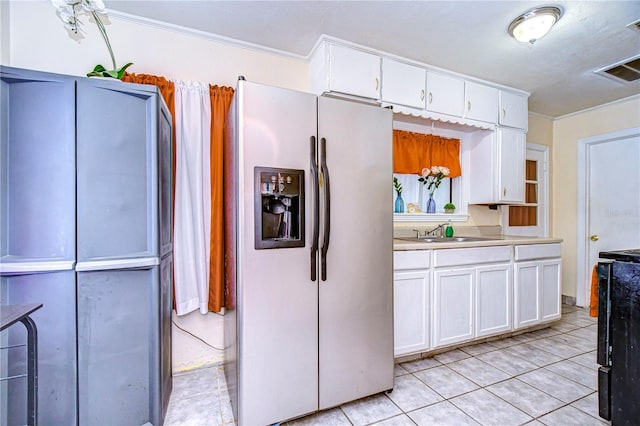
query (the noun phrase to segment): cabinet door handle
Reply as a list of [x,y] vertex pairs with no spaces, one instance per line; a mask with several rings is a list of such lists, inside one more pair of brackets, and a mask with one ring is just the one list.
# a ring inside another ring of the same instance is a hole
[[506,111],[503,107],[502,112],[502,114],[503,120],[506,116]]
[[425,93],[424,89],[421,89],[420,94],[420,100],[423,101],[424,99]]
[[379,84],[379,79],[377,78],[375,78],[375,90],[378,90]]
[[467,103],[468,107],[468,111],[471,111],[471,103],[469,100]]
[[597,241],[599,240],[599,236],[597,235],[591,235],[590,238],[591,241]]
[[433,103],[432,102],[432,98],[433,98],[432,92],[429,92],[428,97],[429,104]]
[[506,196],[507,190],[507,188],[505,187],[503,187],[503,196]]

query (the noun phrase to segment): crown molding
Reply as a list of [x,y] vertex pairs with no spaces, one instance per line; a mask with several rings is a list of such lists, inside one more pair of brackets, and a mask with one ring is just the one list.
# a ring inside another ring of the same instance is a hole
[[615,105],[615,104],[627,102],[627,101],[640,100],[640,94],[636,94],[634,95],[620,99],[611,101],[606,103],[588,108],[567,114],[557,117],[553,118],[554,122],[555,121],[563,119],[582,114],[588,112],[597,110],[604,107]]
[[264,46],[231,38],[216,34],[190,28],[152,19],[118,11],[117,10],[107,9],[109,18],[137,24],[182,34],[187,36],[199,38],[210,41],[244,49],[255,51],[261,53],[279,56],[295,60],[308,61],[308,55],[304,56]]

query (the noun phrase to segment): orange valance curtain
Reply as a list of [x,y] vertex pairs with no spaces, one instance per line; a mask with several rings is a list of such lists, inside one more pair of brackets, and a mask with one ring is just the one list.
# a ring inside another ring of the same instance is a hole
[[169,81],[163,77],[145,74],[125,73],[121,81],[140,84],[148,84],[157,86],[171,114],[172,120],[172,167],[173,173],[172,180],[173,184],[174,200],[175,198],[175,174],[176,166],[175,162],[176,142],[176,137],[175,133],[176,129],[175,120],[175,87],[173,82]]
[[209,311],[219,312],[226,304],[224,288],[224,204],[223,191],[224,187],[223,176],[223,152],[225,137],[225,125],[234,92],[232,87],[209,86],[211,109],[211,144],[210,148],[211,174],[211,223],[210,256],[209,294],[208,307]]
[[461,176],[460,157],[460,139],[444,138],[436,135],[416,133],[412,132],[397,130],[393,130],[393,145],[394,161],[393,172],[404,174],[421,174],[422,169],[426,167],[437,166],[444,166],[450,169],[450,178]]

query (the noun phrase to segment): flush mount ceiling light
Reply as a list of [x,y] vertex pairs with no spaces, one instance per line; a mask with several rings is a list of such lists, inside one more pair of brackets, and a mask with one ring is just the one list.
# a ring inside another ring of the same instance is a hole
[[562,10],[558,7],[554,6],[544,6],[529,10],[518,17],[509,25],[508,31],[510,35],[520,42],[527,42],[532,44],[537,40],[543,37],[560,18],[562,14]]

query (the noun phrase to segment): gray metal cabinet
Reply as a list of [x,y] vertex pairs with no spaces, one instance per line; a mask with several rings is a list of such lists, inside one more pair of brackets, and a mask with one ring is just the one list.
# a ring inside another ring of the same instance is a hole
[[[172,177],[171,172],[171,117],[155,86],[63,76],[0,66],[1,91],[0,226],[0,303],[43,303],[43,308],[33,315],[39,330],[39,424],[162,424],[171,390],[172,247],[171,242]],[[24,381],[0,385],[1,424],[22,423],[26,396]],[[4,371],[19,371],[21,356],[10,354],[0,364]],[[2,343],[20,341],[23,337],[12,327],[0,336]]]
[[[75,271],[61,271],[46,273],[31,273],[0,276],[0,286],[2,293],[2,304],[27,304],[36,301],[43,301],[43,308],[30,315],[38,327],[38,404],[40,425],[68,425],[76,423],[76,383],[77,367],[76,360]],[[26,405],[27,389],[26,378],[3,381],[0,393],[0,414],[0,425],[27,424],[27,410]],[[4,331],[2,346],[13,347],[2,351],[0,376],[5,377],[26,373],[25,347],[14,346],[26,343],[26,329],[22,327],[12,327]]]
[[81,425],[117,425],[132,424],[141,425],[149,421],[158,426],[160,420],[151,411],[152,406],[159,406],[159,402],[151,400],[160,393],[150,391],[160,387],[157,374],[151,374],[159,369],[159,359],[153,347],[159,340],[159,327],[158,266],[147,269],[78,272],[78,375],[79,419]]
[[[75,273],[73,269],[76,254],[75,181],[75,79],[71,77],[4,68],[0,68],[0,304],[21,304],[43,302],[43,307],[31,316],[38,326],[39,390],[38,405],[41,425],[75,424],[76,420],[76,335],[75,312]],[[26,424],[26,377],[0,382],[0,424]],[[12,348],[0,350],[0,376],[4,377],[22,374],[26,371],[24,347],[15,347],[26,342],[26,330],[22,327],[12,327],[0,333],[0,346]]]
[[153,92],[125,87],[124,83],[95,81],[87,79],[77,82],[77,160],[78,222],[78,262],[159,256],[158,237],[158,203],[157,98]]
[[6,71],[3,67],[0,76],[0,147],[0,257],[4,271],[19,270],[14,264],[30,263],[29,269],[47,270],[53,268],[49,262],[56,261],[59,268],[71,269],[70,265],[75,258],[76,245],[75,228],[75,81],[69,77],[14,70]]

